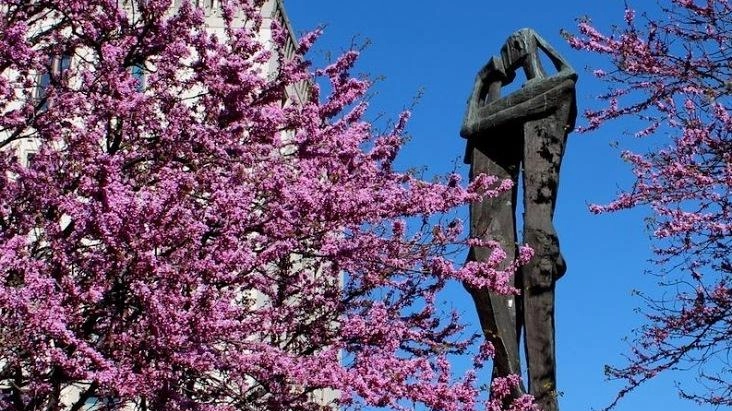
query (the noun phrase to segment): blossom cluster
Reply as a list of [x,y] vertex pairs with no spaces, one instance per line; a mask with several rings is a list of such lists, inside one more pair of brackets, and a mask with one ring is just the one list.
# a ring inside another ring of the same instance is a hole
[[619,393],[621,397],[645,381],[668,369],[697,369],[705,390],[691,392],[681,383],[681,395],[699,402],[732,406],[732,384],[728,360],[732,338],[732,293],[728,290],[732,277],[732,156],[732,67],[729,63],[732,56],[732,4],[726,0],[666,0],[658,3],[660,10],[639,16],[629,7],[625,13],[625,24],[605,35],[588,20],[580,20],[578,36],[568,35],[569,42],[573,47],[606,56],[610,66],[595,70],[596,77],[610,85],[610,91],[599,98],[605,103],[599,110],[587,110],[588,130],[595,129],[614,119],[635,116],[646,123],[635,135],[640,138],[651,135],[667,135],[666,144],[647,153],[624,152],[623,158],[632,165],[635,178],[634,185],[608,204],[591,206],[593,212],[610,212],[642,206],[652,213],[649,221],[655,241],[656,259],[662,275],[662,285],[671,286],[670,292],[660,299],[645,295],[647,322],[640,330],[628,366],[608,368],[611,377],[624,379],[628,385]]

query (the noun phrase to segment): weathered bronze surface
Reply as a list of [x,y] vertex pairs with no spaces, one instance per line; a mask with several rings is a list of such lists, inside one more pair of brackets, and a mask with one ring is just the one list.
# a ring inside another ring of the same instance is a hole
[[[534,257],[517,272],[513,282],[522,293],[518,296],[503,296],[468,287],[476,306],[485,336],[494,344],[496,352],[492,377],[520,374],[519,350],[522,332],[528,372],[528,391],[545,411],[558,411],[556,380],[554,317],[554,298],[555,282],[567,271],[553,222],[561,162],[568,133],[573,130],[576,117],[575,84],[578,76],[567,61],[532,29],[522,29],[510,35],[498,56],[493,56],[477,76],[460,133],[468,141],[465,162],[471,165],[470,178],[482,173],[514,180],[513,191],[473,204],[470,212],[471,236],[498,241],[507,253],[509,262],[515,258],[517,246],[516,205],[520,174],[522,176],[524,211],[522,240],[534,249]],[[502,97],[501,89],[514,80],[518,69],[523,70],[527,80],[518,91]],[[474,246],[470,251],[469,259],[480,261],[488,257],[490,250]],[[539,53],[545,53],[557,72],[549,76],[542,66]],[[523,384],[513,395],[518,396],[525,391]]]

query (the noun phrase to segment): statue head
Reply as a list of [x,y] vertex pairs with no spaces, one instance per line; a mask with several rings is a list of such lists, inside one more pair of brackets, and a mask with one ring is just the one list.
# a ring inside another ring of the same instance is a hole
[[513,33],[507,40],[501,50],[501,55],[504,65],[508,71],[514,71],[521,67],[524,71],[528,80],[536,78],[546,78],[546,73],[542,66],[539,56],[539,50],[547,52],[545,41],[533,29],[525,28]]
[[525,28],[515,32],[510,35],[501,49],[501,56],[504,67],[509,71],[514,71],[523,64],[528,57],[537,51],[536,33],[533,29]]

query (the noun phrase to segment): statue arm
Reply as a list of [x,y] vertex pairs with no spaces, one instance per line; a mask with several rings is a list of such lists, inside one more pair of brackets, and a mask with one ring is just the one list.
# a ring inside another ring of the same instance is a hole
[[577,74],[569,62],[559,53],[542,37],[538,33],[534,32],[533,34],[536,40],[538,48],[545,52],[556,68],[557,72],[554,76],[558,75],[572,77],[575,82],[577,79]]
[[532,82],[505,97],[488,103],[481,107],[471,104],[461,129],[460,135],[466,139],[506,123],[519,119],[533,116],[550,111],[556,107],[557,103],[563,95],[574,89],[576,74],[572,73],[558,73],[550,77]]
[[[471,121],[464,124],[460,135],[467,138],[473,137],[487,131],[519,119],[524,119],[540,115],[556,109],[558,103],[569,97],[573,98],[575,81],[570,77],[554,77],[544,80],[540,83],[536,83],[534,88],[520,90],[506,97],[480,108]],[[569,126],[573,128],[573,120]]]
[[502,59],[497,56],[493,56],[483,68],[477,74],[471,95],[468,100],[466,112],[463,120],[460,135],[466,139],[471,133],[471,125],[475,124],[476,118],[480,109],[482,104],[487,101],[489,102],[494,101],[500,98],[500,89],[502,85],[510,82],[516,74],[512,72],[507,73],[503,65]]

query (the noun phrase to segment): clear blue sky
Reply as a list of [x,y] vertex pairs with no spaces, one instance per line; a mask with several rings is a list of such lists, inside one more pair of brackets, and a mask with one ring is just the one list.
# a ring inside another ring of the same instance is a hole
[[[588,1],[584,0],[530,0],[445,2],[433,0],[409,1],[286,0],[285,5],[295,31],[302,32],[324,24],[327,30],[311,56],[315,61],[348,48],[354,38],[359,42],[368,40],[372,43],[364,52],[356,71],[385,79],[375,85],[371,109],[372,117],[382,113],[392,117],[409,105],[420,89],[424,94],[414,110],[408,131],[412,139],[399,158],[401,168],[425,166],[428,175],[449,173],[456,164],[464,174],[468,170],[461,162],[465,142],[457,135],[476,71],[496,52],[510,33],[522,27],[533,27],[563,54],[579,72],[578,101],[580,112],[595,103],[594,96],[603,91],[603,86],[592,78],[585,68],[602,62],[589,55],[570,49],[559,34],[561,28],[574,31],[576,17],[589,16],[602,28],[621,22],[623,17],[623,0]],[[611,400],[620,385],[605,381],[602,367],[608,363],[620,363],[628,344],[622,340],[642,320],[633,310],[642,302],[631,294],[631,289],[654,290],[655,279],[642,273],[649,268],[650,246],[642,212],[628,212],[605,216],[592,216],[587,209],[587,203],[601,203],[612,199],[619,187],[628,187],[631,171],[619,158],[619,149],[611,147],[611,142],[619,140],[621,149],[639,145],[638,141],[622,134],[628,125],[616,124],[597,133],[571,135],[563,164],[556,220],[562,247],[569,269],[557,288],[558,385],[563,394],[560,400],[561,410],[580,411],[603,407]],[[678,399],[673,380],[693,379],[694,374],[678,374],[652,382],[634,392],[617,407],[618,411],[655,410],[712,410]],[[471,324],[477,323],[469,296],[456,286],[449,296]]]

